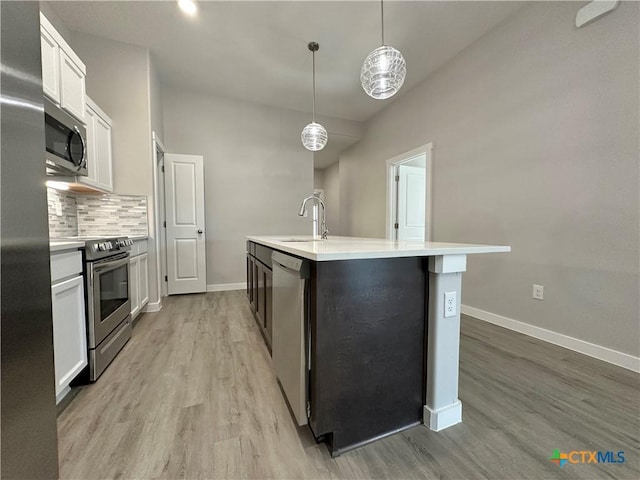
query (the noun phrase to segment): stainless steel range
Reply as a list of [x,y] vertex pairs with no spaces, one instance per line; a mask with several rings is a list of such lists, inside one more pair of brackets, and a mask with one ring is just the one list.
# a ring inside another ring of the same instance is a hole
[[89,379],[93,382],[101,375],[131,337],[132,329],[130,312],[131,308],[129,292],[129,253],[133,241],[125,237],[85,239],[85,247],[83,251],[87,323],[89,370]]

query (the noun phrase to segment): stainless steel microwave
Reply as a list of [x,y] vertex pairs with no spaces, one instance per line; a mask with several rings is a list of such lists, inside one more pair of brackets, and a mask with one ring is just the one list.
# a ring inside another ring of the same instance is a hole
[[84,126],[45,97],[44,101],[45,119],[45,149],[46,169],[48,175],[64,175],[87,176],[87,168],[86,130]]

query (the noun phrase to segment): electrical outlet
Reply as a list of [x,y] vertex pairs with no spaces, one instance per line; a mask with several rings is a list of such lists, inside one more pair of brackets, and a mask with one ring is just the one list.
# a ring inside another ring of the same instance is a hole
[[533,292],[532,297],[535,299],[539,300],[543,300],[543,291],[544,287],[540,285],[533,284]]
[[445,318],[449,317],[453,317],[457,315],[457,296],[455,291],[453,292],[445,292],[444,297],[444,316]]

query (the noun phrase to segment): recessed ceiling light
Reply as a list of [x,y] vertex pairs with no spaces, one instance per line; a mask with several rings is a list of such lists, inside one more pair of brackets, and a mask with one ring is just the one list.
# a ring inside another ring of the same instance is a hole
[[196,0],[178,0],[178,4],[181,10],[186,14],[190,16],[194,16],[197,13],[198,9],[197,5],[195,1]]

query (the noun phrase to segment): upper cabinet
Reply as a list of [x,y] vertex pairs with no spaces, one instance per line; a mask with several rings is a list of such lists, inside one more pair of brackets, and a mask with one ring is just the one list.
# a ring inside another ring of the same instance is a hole
[[85,84],[86,68],[84,64],[44,15],[40,12],[42,63],[43,93],[63,109],[72,115],[84,124],[85,120],[86,89]]
[[79,182],[90,186],[105,192],[113,192],[112,154],[111,133],[111,120],[99,106],[87,96],[85,115],[86,121],[87,147],[87,177],[77,177]]
[[50,33],[41,25],[41,40],[42,62],[43,93],[58,105],[60,102],[60,79],[59,66],[60,60],[58,44]]

